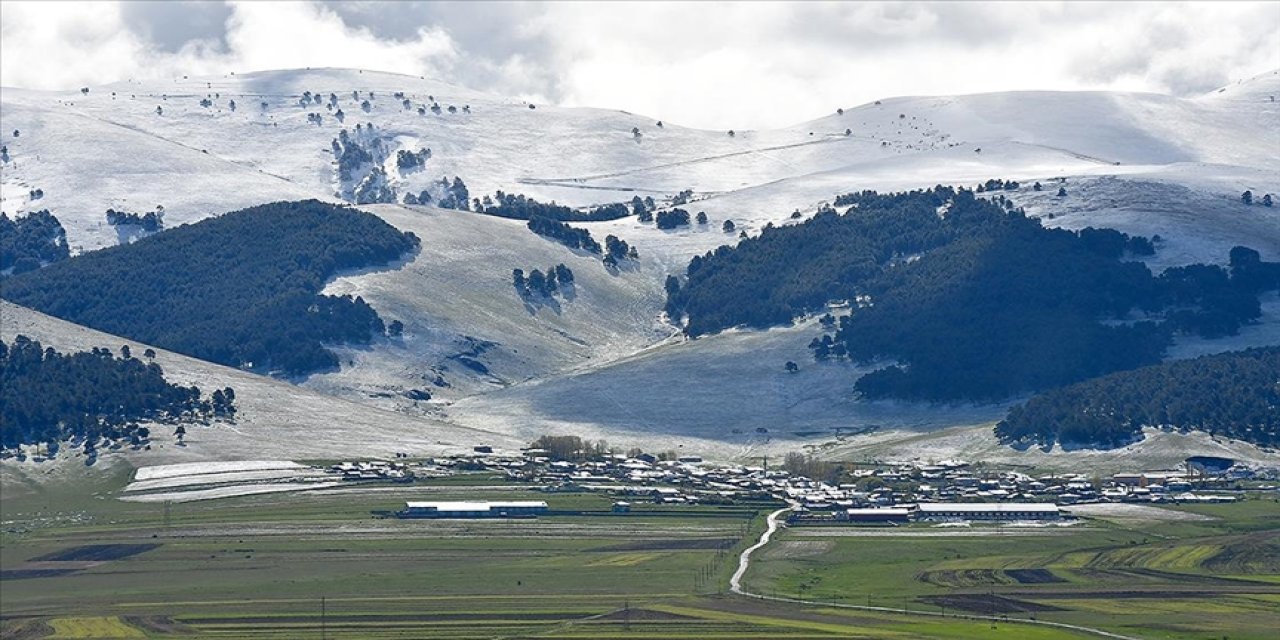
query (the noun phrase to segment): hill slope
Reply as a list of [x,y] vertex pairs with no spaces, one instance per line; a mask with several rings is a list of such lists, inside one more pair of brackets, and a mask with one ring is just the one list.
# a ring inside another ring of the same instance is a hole
[[[179,448],[158,437],[159,444],[151,451],[126,454],[131,458],[155,464],[210,460],[293,459],[371,456],[390,457],[397,450],[425,454],[467,450],[477,442],[492,442],[495,446],[512,447],[519,443],[495,433],[463,428],[440,422],[376,409],[316,393],[291,384],[156,349],[155,362],[164,369],[166,378],[175,384],[199,386],[206,390],[231,386],[236,392],[238,410],[235,424],[217,423],[209,427],[191,427],[186,438],[188,446]],[[62,351],[83,351],[102,346],[115,350],[126,344],[139,354],[149,346],[71,324],[8,302],[0,301],[0,336],[8,343],[21,334]],[[168,433],[158,428],[157,434]]]
[[[1011,177],[1025,186],[1007,195],[1051,227],[1109,226],[1134,235],[1161,235],[1165,244],[1148,262],[1155,269],[1194,261],[1221,262],[1235,243],[1252,246],[1267,260],[1280,260],[1280,210],[1240,204],[1240,191],[1280,192],[1280,132],[1273,126],[1280,109],[1265,98],[1280,92],[1280,74],[1267,74],[1201,99],[1186,100],[1146,94],[1021,93],[887,99],[792,127],[771,131],[702,131],[623,112],[530,105],[415,77],[324,68],[90,87],[89,94],[2,89],[0,125],[10,156],[0,175],[0,206],[10,213],[50,208],[63,223],[74,252],[114,245],[122,238],[104,219],[107,207],[143,212],[163,203],[168,227],[262,202],[309,198],[334,201],[341,186],[330,143],[343,131],[369,122],[385,153],[383,168],[400,194],[430,188],[443,176],[461,176],[475,198],[500,190],[580,206],[651,196],[660,203],[686,188],[694,192],[686,210],[706,212],[710,223],[661,231],[634,218],[578,224],[600,241],[613,233],[639,249],[640,261],[612,274],[595,258],[534,235],[520,222],[428,207],[385,204],[362,207],[423,240],[421,253],[394,270],[338,274],[323,293],[362,295],[385,319],[405,322],[405,337],[363,349],[338,349],[342,370],[309,378],[302,389],[264,380],[276,394],[320,392],[387,409],[526,436],[553,429],[627,438],[690,436],[727,454],[765,446],[755,428],[778,434],[874,424],[921,428],[993,422],[1001,411],[860,404],[840,395],[849,374],[806,364],[798,375],[778,379],[785,359],[802,362],[809,333],[796,329],[737,333],[677,344],[661,315],[663,278],[684,269],[690,259],[738,237],[720,230],[727,219],[749,234],[811,214],[838,194],[867,188],[886,191]],[[511,269],[544,269],[562,262],[578,279],[574,298],[529,309],[510,285]],[[1173,350],[1178,357],[1279,340],[1280,312],[1266,299],[1263,322],[1229,343],[1181,342]],[[395,164],[396,150],[432,150],[423,170],[401,173]],[[432,403],[407,401],[399,392],[438,380]],[[1057,186],[1064,177],[1067,198],[1026,187],[1036,180]],[[39,186],[47,195],[33,202],[28,192]],[[304,91],[323,98],[300,105]]]
[[[5,210],[26,210],[24,185],[45,186],[45,205],[71,219],[91,218],[69,229],[72,243],[87,249],[115,242],[114,235],[94,224],[108,206],[149,209],[163,203],[172,221],[182,222],[270,200],[333,196],[336,184],[330,144],[340,130],[371,122],[392,156],[397,149],[433,149],[422,175],[396,176],[393,158],[388,159],[389,174],[406,189],[443,176],[463,176],[475,197],[500,189],[577,205],[628,199],[635,194],[671,195],[684,188],[716,194],[849,167],[849,182],[872,168],[857,165],[894,160],[888,169],[900,178],[930,185],[1002,174],[1015,178],[1143,170],[1180,163],[1214,164],[1240,169],[1280,170],[1273,122],[1280,109],[1260,96],[1279,92],[1280,76],[1271,73],[1234,88],[1238,98],[1185,100],[1146,94],[1022,92],[934,98],[893,98],[786,129],[770,131],[701,131],[617,111],[530,105],[409,76],[346,70],[300,70],[93,87],[88,94],[3,89],[2,131],[21,130],[21,137],[4,137],[12,159],[6,166]],[[469,113],[418,114],[417,108],[434,103],[469,108]],[[324,97],[323,103],[298,104],[303,91]],[[411,106],[406,110],[394,93],[403,93]],[[881,177],[873,188],[895,189]]]
[[379,266],[405,257],[419,246],[418,237],[400,232],[373,215],[312,200],[292,203],[274,203],[246,209],[145,238],[137,242],[101,250],[5,280],[0,297],[95,328],[153,343],[176,351],[226,365],[298,374],[337,366],[337,359],[323,343],[366,344],[383,334],[386,326],[373,309],[360,299],[317,295],[325,280],[339,270]]

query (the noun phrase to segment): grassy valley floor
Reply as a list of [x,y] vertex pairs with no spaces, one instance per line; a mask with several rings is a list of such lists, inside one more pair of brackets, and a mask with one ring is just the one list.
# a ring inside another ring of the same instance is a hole
[[[1085,638],[1077,632],[1015,623],[1029,616],[1107,629],[1138,637],[1263,637],[1277,626],[1280,597],[1280,505],[1272,499],[1184,509],[1213,519],[1127,519],[1113,514],[1067,529],[1007,529],[957,537],[894,535],[965,532],[955,529],[789,528],[755,555],[745,583],[749,590],[813,600],[812,606],[725,595],[738,553],[758,538],[772,504],[682,507],[636,504],[631,514],[609,514],[610,498],[589,494],[546,494],[491,478],[408,485],[371,485],[169,504],[122,502],[116,495],[129,478],[121,469],[106,490],[90,495],[70,484],[4,487],[0,638],[692,638]],[[411,499],[540,499],[556,510],[585,513],[525,520],[433,521],[374,517]],[[944,617],[838,608],[829,603],[866,604],[954,614]],[[993,611],[1010,616],[1007,624],[966,618]]]
[[1140,638],[1271,638],[1280,623],[1280,501],[1270,496],[1233,504],[1132,508],[1120,504],[1070,527],[946,527],[915,525],[898,528],[870,527],[794,527],[784,530],[753,565],[745,587],[753,592],[831,603],[915,610],[952,615],[993,615],[1011,620],[1036,619],[1082,625]]

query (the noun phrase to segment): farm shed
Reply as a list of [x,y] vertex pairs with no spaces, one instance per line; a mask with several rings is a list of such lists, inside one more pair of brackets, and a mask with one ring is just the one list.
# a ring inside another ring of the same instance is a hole
[[909,509],[903,508],[850,508],[835,514],[837,520],[846,520],[852,522],[878,522],[882,523],[895,522],[907,522],[910,518],[911,513]]

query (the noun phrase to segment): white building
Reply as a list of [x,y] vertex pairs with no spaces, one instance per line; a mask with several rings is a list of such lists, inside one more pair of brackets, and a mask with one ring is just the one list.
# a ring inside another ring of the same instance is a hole
[[433,501],[431,502],[406,502],[406,508],[397,514],[403,518],[490,518],[535,517],[548,511],[548,504],[544,501],[517,501],[497,502],[479,501],[473,502],[451,501]]
[[950,521],[973,520],[996,521],[1036,520],[1059,520],[1063,514],[1057,505],[1050,503],[1007,503],[919,503],[915,510],[915,519],[922,521]]

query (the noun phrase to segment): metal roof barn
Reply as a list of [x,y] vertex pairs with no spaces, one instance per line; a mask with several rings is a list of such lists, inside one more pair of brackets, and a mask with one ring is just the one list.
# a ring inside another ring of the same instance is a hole
[[992,520],[1033,520],[1056,519],[1061,517],[1061,511],[1057,505],[1050,503],[921,503],[917,505],[916,515],[919,520],[938,519]]
[[434,501],[420,502],[406,502],[406,508],[397,514],[403,518],[494,518],[535,517],[548,511],[548,504],[544,501],[508,501],[500,502],[478,501]]

